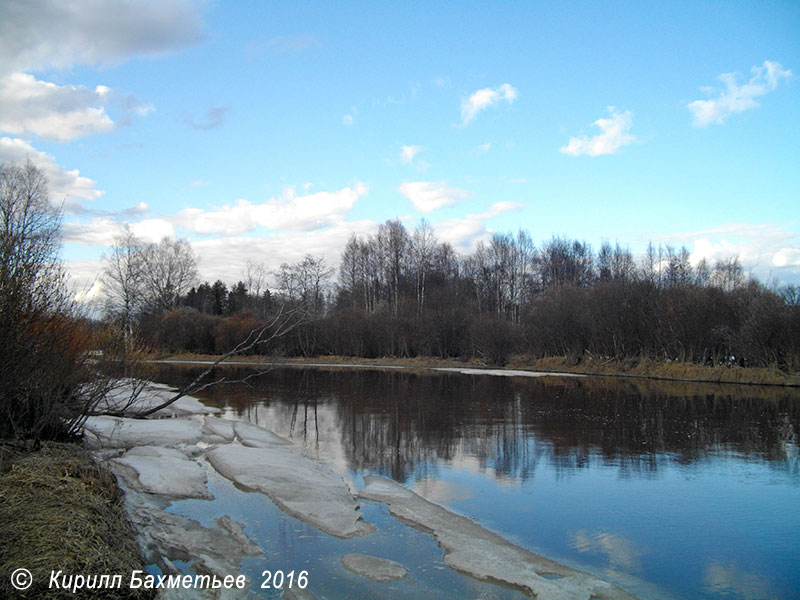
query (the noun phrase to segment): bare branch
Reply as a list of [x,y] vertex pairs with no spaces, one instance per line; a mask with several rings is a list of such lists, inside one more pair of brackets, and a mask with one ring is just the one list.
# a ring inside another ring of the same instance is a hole
[[232,357],[249,351],[258,346],[264,346],[284,336],[299,326],[309,322],[309,311],[305,303],[288,309],[284,305],[270,321],[250,331],[246,338],[232,349],[218,358],[186,386],[180,389],[178,393],[161,404],[138,413],[134,416],[144,418],[169,406],[184,396],[201,391],[217,382],[202,383],[205,378],[218,366],[226,360]]

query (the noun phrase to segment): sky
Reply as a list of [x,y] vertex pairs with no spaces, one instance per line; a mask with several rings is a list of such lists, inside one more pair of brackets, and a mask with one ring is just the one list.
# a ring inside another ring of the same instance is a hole
[[0,162],[32,160],[48,175],[52,202],[64,207],[62,256],[76,286],[98,292],[103,253],[126,226],[148,242],[167,236],[188,239],[197,254],[201,279],[232,284],[243,277],[247,259],[273,269],[311,253],[335,266],[350,234],[369,235],[385,220],[399,218],[410,231],[427,219],[439,239],[467,254],[494,232],[527,230],[538,244],[556,235],[587,241],[596,251],[605,240],[641,253],[649,242],[688,247],[695,262],[739,256],[746,272],[765,282],[800,284],[800,3],[795,1],[723,2],[305,2],[154,0],[4,0],[0,5]]

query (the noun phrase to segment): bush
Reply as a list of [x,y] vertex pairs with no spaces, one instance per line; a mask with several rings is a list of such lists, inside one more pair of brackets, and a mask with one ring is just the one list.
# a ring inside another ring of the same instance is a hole
[[24,166],[0,165],[0,382],[0,438],[63,439],[76,435],[86,414],[107,389],[108,382],[96,377],[98,339],[85,322],[79,319],[67,292],[58,263],[58,234],[61,215],[49,202],[46,180],[37,168],[29,163]]

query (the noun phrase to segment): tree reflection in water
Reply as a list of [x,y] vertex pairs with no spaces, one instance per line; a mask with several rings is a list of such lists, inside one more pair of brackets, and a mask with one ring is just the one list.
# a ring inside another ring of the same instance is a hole
[[[667,462],[687,464],[703,459],[706,454],[724,452],[763,462],[799,478],[798,435],[800,428],[800,393],[789,389],[590,378],[531,378],[466,375],[425,371],[286,367],[250,380],[248,385],[226,385],[205,391],[203,398],[247,420],[303,442],[310,453],[319,452],[321,443],[342,453],[348,469],[383,474],[401,482],[426,478],[442,463],[469,463],[500,478],[523,481],[534,476],[538,464],[545,460],[562,477],[599,461],[617,467],[622,477],[654,477]],[[161,380],[176,384],[192,375],[187,367],[167,367]],[[239,368],[225,367],[226,379],[237,378]]]

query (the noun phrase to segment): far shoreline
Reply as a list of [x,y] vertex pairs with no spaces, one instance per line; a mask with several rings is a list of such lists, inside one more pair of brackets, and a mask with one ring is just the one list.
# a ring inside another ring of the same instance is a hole
[[[369,358],[329,355],[310,357],[284,357],[256,355],[230,357],[219,366],[260,366],[267,367],[292,366],[411,369],[462,369],[496,371],[527,371],[555,376],[564,375],[578,375],[653,380],[659,381],[781,387],[795,388],[800,387],[800,373],[787,373],[777,368],[727,366],[723,365],[708,366],[676,361],[658,362],[650,359],[604,360],[588,357],[577,360],[566,357],[533,358],[525,355],[515,355],[502,367],[489,364],[485,361],[430,357],[398,358],[393,357]],[[151,355],[147,361],[162,364],[209,364],[219,359],[220,355],[181,353],[160,353]]]

